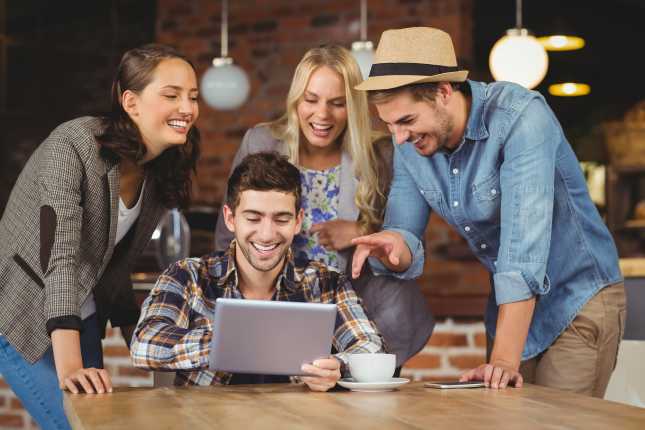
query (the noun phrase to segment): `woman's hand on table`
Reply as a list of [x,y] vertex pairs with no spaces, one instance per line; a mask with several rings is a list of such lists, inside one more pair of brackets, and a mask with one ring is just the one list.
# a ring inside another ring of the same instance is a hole
[[315,360],[312,364],[304,364],[302,367],[302,371],[311,376],[302,376],[300,379],[313,391],[319,391],[324,392],[334,387],[341,376],[340,369],[340,363],[335,357],[330,357],[328,358]]
[[338,251],[349,247],[352,245],[351,241],[362,234],[357,222],[338,219],[312,225],[309,231],[313,234],[318,234],[318,239],[320,244],[327,249]]
[[523,378],[517,369],[507,363],[499,362],[483,364],[476,368],[468,371],[463,374],[460,379],[460,382],[475,381],[483,381],[486,387],[503,389],[510,385],[514,386],[516,388],[520,388],[523,383]]
[[[105,369],[87,368],[80,368],[65,376],[61,384],[61,389],[70,391],[75,394],[82,392],[90,394],[112,392],[112,385],[110,377],[108,373]],[[82,391],[78,388],[82,388]]]

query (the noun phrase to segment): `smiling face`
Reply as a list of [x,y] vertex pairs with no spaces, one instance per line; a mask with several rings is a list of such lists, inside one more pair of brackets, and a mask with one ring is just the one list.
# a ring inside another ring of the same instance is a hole
[[314,147],[323,148],[335,143],[346,128],[348,116],[347,112],[344,80],[341,75],[328,66],[320,66],[311,74],[304,92],[297,105],[297,113],[301,132],[308,144]]
[[296,198],[294,194],[277,191],[267,191],[247,190],[241,192],[239,196],[239,202],[233,211],[228,205],[224,206],[225,225],[234,233],[236,241],[236,264],[243,270],[252,270],[262,272],[276,272],[270,274],[274,276],[281,269],[286,255],[295,235],[300,232],[303,216],[302,210],[296,213]]
[[188,133],[199,115],[197,81],[194,70],[186,61],[176,58],[162,60],[153,71],[151,82],[139,94],[129,90],[123,92],[122,105],[134,123],[138,126],[148,153],[146,158],[154,157],[169,147],[186,143]]
[[431,156],[442,148],[449,149],[454,149],[454,120],[446,106],[439,99],[435,101],[422,100],[416,101],[409,91],[399,93],[388,99],[375,105],[380,118],[385,122],[389,130],[394,136],[397,144],[408,142],[414,145],[418,153],[424,156]]

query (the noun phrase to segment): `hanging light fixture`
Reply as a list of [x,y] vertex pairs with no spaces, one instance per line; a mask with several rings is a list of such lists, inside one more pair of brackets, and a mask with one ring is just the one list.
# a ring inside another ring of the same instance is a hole
[[250,91],[250,85],[249,80],[244,70],[238,66],[233,64],[233,59],[228,56],[228,0],[222,0],[221,48],[221,56],[213,59],[212,66],[203,74],[201,82],[201,93],[203,98],[208,105],[216,109],[223,110],[233,110],[239,108],[246,100]]
[[576,32],[565,18],[561,16],[556,16],[548,26],[548,31],[546,35],[538,38],[538,40],[544,47],[548,51],[567,51],[580,49],[585,46],[585,40],[581,37],[575,35]]
[[548,68],[548,57],[544,48],[528,30],[522,27],[522,0],[516,0],[516,28],[507,30],[506,34],[494,44],[489,57],[489,66],[494,79],[498,81],[507,81],[514,82],[530,89],[535,87],[543,80]]
[[590,91],[590,87],[588,84],[571,82],[566,82],[564,83],[553,84],[548,87],[548,91],[551,95],[568,97],[589,95]]
[[356,41],[352,43],[352,53],[360,68],[363,79],[368,79],[370,71],[374,58],[373,42],[367,40],[367,0],[361,0],[360,37],[360,41]]

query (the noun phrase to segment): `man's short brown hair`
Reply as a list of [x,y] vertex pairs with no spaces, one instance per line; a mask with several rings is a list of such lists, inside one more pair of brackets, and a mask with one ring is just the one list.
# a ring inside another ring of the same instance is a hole
[[[409,92],[415,101],[422,101],[422,100],[434,102],[438,88],[439,82],[428,83],[410,84],[390,89],[382,90],[372,90],[368,91],[368,98],[369,102],[376,104],[387,102],[397,95],[404,92]],[[465,93],[468,86],[465,82],[449,82],[455,91],[459,91]]]
[[228,182],[226,203],[233,213],[240,202],[240,194],[244,191],[250,190],[261,191],[278,191],[294,195],[296,213],[301,209],[301,182],[299,170],[288,161],[287,157],[281,155],[276,152],[260,152],[253,154],[247,155],[231,174]]

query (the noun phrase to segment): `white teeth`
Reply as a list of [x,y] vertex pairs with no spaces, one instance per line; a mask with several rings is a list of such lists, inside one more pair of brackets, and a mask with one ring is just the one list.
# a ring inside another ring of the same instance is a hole
[[313,128],[316,130],[318,130],[325,131],[330,129],[334,126],[332,125],[324,125],[313,123],[311,123]]
[[415,144],[416,144],[420,141],[422,140],[422,136],[420,136],[415,139],[415,140],[409,142],[414,145]]
[[170,120],[169,122],[168,120],[168,125],[172,127],[179,128],[183,128],[187,127],[188,123],[187,121],[181,120]]
[[262,251],[264,252],[273,250],[274,249],[279,245],[277,244],[275,244],[267,246],[263,246],[256,243],[252,243],[252,244],[257,250]]

